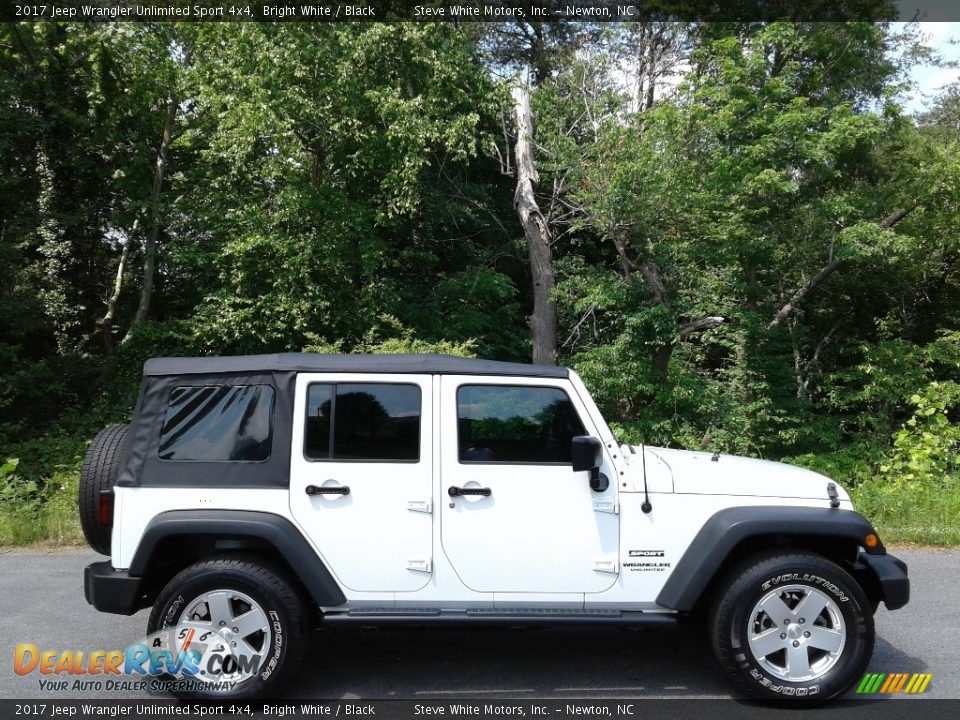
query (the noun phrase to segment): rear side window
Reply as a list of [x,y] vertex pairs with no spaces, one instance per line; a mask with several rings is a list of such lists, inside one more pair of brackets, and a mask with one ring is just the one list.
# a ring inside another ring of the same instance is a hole
[[312,460],[372,461],[415,462],[419,460],[421,400],[421,392],[419,386],[406,384],[352,383],[311,384],[308,389],[304,449],[305,456]]
[[160,460],[185,461],[233,461],[260,462],[269,459],[271,453],[273,425],[274,389],[266,385],[249,385],[245,386],[186,386],[173,389],[161,432],[158,453]]
[[457,394],[458,426],[458,449],[460,462],[529,463],[550,464],[571,462],[571,440],[574,436],[586,434],[582,423],[571,401],[564,391],[557,388],[522,386],[494,386],[464,385],[459,388]]

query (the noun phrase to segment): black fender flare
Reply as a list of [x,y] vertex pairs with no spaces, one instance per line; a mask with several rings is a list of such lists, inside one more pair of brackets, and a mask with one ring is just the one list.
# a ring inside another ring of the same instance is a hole
[[178,510],[159,513],[147,525],[128,570],[130,576],[143,577],[148,574],[150,561],[155,549],[164,540],[179,537],[248,538],[266,542],[277,551],[315,602],[322,607],[332,607],[344,604],[346,599],[336,581],[321,559],[300,531],[286,518],[269,512],[238,510]]
[[[741,542],[751,537],[759,536],[782,535],[850,540],[863,548],[865,536],[876,531],[868,520],[857,512],[830,508],[770,506],[739,506],[718,511],[706,521],[678,562],[656,599],[657,605],[680,611],[692,610],[709,583],[722,568],[731,551]],[[875,548],[864,548],[871,555],[885,555],[885,549],[879,540]]]

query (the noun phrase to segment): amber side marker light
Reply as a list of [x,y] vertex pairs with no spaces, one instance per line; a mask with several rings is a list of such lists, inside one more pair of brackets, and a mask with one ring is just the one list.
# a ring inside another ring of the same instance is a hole
[[869,533],[864,539],[864,543],[865,547],[872,549],[877,547],[879,543],[879,539],[877,535],[873,533]]

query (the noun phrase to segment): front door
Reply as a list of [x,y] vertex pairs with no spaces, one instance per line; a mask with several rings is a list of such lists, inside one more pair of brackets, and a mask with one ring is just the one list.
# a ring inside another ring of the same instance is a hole
[[292,515],[314,542],[332,573],[349,589],[367,592],[415,591],[426,585],[432,573],[432,518],[431,514],[433,426],[431,392],[432,377],[428,375],[362,375],[300,374],[297,381],[290,490]]
[[573,472],[570,457],[571,437],[578,435],[598,435],[569,382],[517,378],[443,376],[441,380],[441,533],[443,550],[462,582],[475,591],[501,593],[596,593],[611,587],[618,575],[619,524],[616,512],[617,486],[615,476],[605,492],[595,492],[590,488],[588,472]]

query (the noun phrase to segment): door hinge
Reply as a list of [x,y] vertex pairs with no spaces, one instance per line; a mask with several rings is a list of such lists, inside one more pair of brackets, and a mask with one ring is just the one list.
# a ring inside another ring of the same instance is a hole
[[616,561],[604,560],[598,560],[593,562],[593,570],[598,572],[611,573],[617,574],[618,570],[618,564]]
[[432,513],[432,500],[413,500],[408,502],[407,510],[415,512],[430,514]]
[[408,560],[406,563],[406,569],[417,572],[432,573],[432,559],[420,560]]
[[604,501],[598,501],[593,503],[593,508],[595,512],[614,514],[619,514],[619,504],[614,500],[606,500]]

